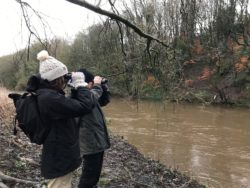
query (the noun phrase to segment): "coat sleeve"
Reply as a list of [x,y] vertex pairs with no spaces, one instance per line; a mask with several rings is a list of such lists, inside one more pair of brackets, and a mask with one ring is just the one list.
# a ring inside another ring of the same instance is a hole
[[59,119],[71,118],[81,116],[89,112],[94,108],[95,104],[94,96],[93,95],[87,88],[80,87],[76,90],[74,98],[67,97],[61,94],[55,93],[47,98],[49,99],[44,98],[44,103],[47,103],[46,108],[48,109],[44,109],[46,114],[50,117],[50,119],[56,120]]
[[102,91],[103,91],[101,96],[98,100],[98,101],[100,105],[101,106],[105,106],[110,102],[110,98],[111,94],[107,85],[108,84],[102,84],[101,87],[102,87]]
[[101,86],[102,85],[94,85],[92,89],[90,90],[93,94],[96,99],[99,100],[99,99],[102,95],[103,94],[103,90]]

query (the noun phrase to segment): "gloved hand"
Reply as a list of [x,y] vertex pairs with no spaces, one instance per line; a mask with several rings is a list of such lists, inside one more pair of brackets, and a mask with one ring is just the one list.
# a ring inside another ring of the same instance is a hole
[[85,81],[85,75],[81,72],[72,72],[71,80],[70,83],[68,83],[70,86],[76,89],[79,87],[86,87],[88,85]]
[[101,84],[102,79],[103,78],[99,76],[95,76],[94,79],[94,84]]

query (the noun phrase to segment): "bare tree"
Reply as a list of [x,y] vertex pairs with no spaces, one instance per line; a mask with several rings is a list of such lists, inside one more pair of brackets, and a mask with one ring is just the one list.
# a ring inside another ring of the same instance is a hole
[[[112,19],[122,23],[126,25],[128,27],[134,30],[137,34],[146,39],[147,39],[148,42],[146,43],[150,44],[152,42],[150,41],[155,41],[168,48],[170,46],[163,41],[145,32],[140,28],[134,24],[132,22],[121,16],[109,11],[107,11],[99,7],[99,6],[101,2],[100,0],[97,5],[95,5],[91,4],[84,0],[65,0],[71,3],[75,4],[88,9],[102,15],[104,15]],[[41,17],[36,10],[34,10],[28,3],[21,0],[16,0],[21,6],[21,7],[23,11],[23,16],[25,20],[27,28],[28,28],[31,34],[32,35],[33,35],[41,42],[42,42],[40,37],[38,36],[37,32],[31,29],[33,27],[31,27],[29,18],[27,14],[26,8],[30,8],[40,19]],[[42,18],[40,22],[44,23]]]

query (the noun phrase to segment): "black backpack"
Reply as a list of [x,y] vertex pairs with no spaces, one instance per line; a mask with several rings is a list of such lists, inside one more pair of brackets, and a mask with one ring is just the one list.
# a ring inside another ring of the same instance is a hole
[[14,104],[16,108],[16,115],[14,123],[14,134],[18,133],[17,132],[16,125],[18,121],[18,125],[29,139],[33,143],[39,144],[39,145],[43,144],[49,133],[50,129],[50,127],[48,123],[47,123],[41,118],[37,99],[38,95],[36,92],[39,86],[40,82],[40,75],[32,75],[29,79],[27,84],[26,89],[27,92],[21,95],[17,93],[13,93],[9,94],[9,98],[13,99]]
[[17,132],[16,125],[18,120],[18,125],[25,134],[30,140],[33,143],[35,143],[39,145],[43,144],[49,133],[50,129],[48,125],[44,122],[40,116],[40,113],[37,99],[38,95],[36,93],[32,92],[27,92],[21,95],[14,93],[9,94],[9,97],[13,99],[15,107],[16,107],[16,114],[14,126],[14,134],[18,133]]

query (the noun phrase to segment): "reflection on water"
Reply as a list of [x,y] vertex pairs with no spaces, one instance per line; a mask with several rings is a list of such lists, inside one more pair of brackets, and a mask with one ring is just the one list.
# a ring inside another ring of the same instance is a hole
[[144,101],[138,103],[120,99],[113,99],[109,106],[104,108],[107,119],[110,121],[109,126],[112,132],[124,136],[144,154],[156,160],[159,160],[167,166],[175,167],[205,184],[211,187],[228,188],[250,187],[250,109],[231,109],[216,107],[208,107],[193,105],[178,105],[169,103],[165,104],[161,103]]

